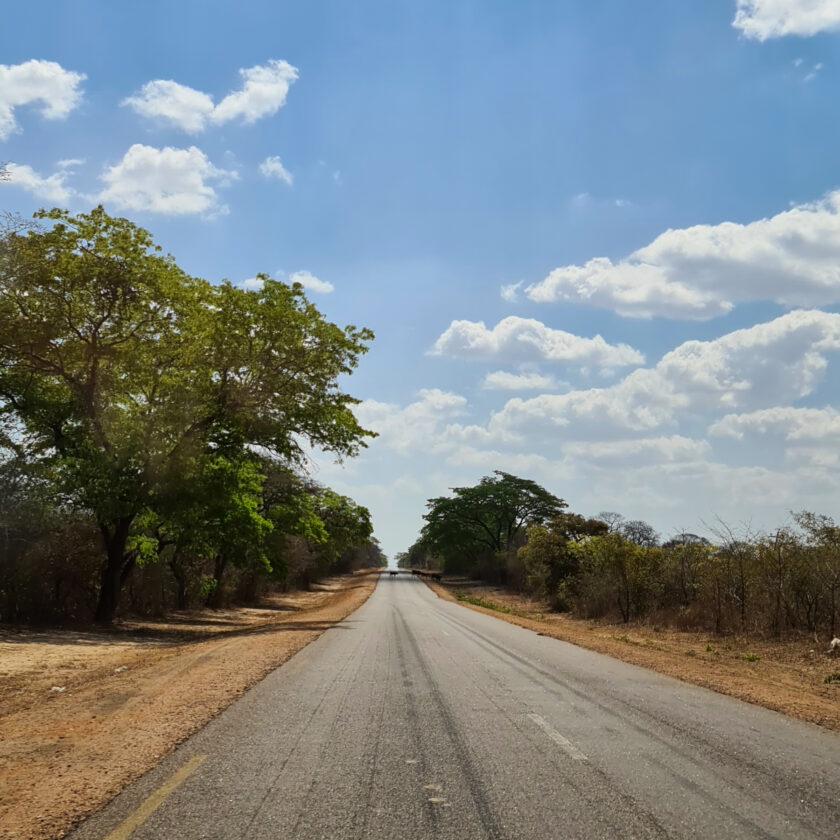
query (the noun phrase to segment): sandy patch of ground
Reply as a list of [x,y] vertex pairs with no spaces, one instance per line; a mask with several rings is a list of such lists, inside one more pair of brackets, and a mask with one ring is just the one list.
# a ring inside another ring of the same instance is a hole
[[99,808],[247,690],[323,632],[358,608],[372,592],[380,575],[378,570],[327,580],[311,592],[272,597],[263,607],[175,614],[162,621],[126,622],[113,632],[35,631],[0,627],[0,840],[45,840],[64,836],[74,825]]
[[[440,597],[546,635],[780,712],[789,716],[840,731],[840,681],[825,683],[825,678],[840,671],[840,658],[826,655],[826,645],[815,644],[812,640],[777,642],[736,637],[722,637],[636,624],[600,624],[548,612],[543,603],[496,588],[469,581],[454,580],[443,584],[426,582]],[[457,598],[458,594],[479,599],[509,612],[485,608]]]

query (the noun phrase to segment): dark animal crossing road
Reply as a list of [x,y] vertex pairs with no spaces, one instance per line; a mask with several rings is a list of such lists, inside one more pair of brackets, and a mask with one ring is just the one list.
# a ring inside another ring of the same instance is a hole
[[79,829],[74,840],[144,840],[366,838],[377,840],[504,838],[532,840],[563,838],[837,838],[840,833],[840,737],[835,734],[548,638],[438,599],[419,579],[385,576],[364,606],[272,674]]

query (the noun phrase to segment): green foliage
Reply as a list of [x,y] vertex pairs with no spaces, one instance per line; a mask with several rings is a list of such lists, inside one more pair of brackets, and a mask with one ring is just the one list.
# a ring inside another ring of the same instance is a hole
[[533,481],[523,479],[501,471],[494,471],[493,476],[485,477],[476,486],[452,488],[452,496],[429,499],[424,517],[426,523],[421,532],[421,539],[427,550],[442,557],[447,573],[472,570],[484,567],[486,577],[504,579],[506,568],[500,560],[515,546],[515,540],[528,524],[539,524],[560,513],[566,504]]
[[663,549],[639,545],[614,532],[595,536],[570,546],[579,568],[577,591],[590,605],[589,616],[593,617],[608,611],[612,607],[617,607],[624,623],[644,613],[657,594]]
[[438,571],[442,570],[442,559],[431,551],[426,542],[421,538],[411,545],[406,552],[401,552],[396,555],[396,559],[398,568],[407,569],[425,569]]
[[332,324],[307,300],[300,284],[289,286],[266,277],[261,291],[247,291],[225,283],[215,286],[187,275],[154,244],[149,233],[124,219],[110,217],[100,207],[75,217],[60,209],[36,214],[41,224],[26,230],[15,227],[0,235],[0,444],[50,484],[64,508],[92,518],[103,540],[96,619],[108,622],[114,617],[122,588],[135,570],[168,552],[173,570],[188,568],[195,554],[216,560],[217,581],[227,564],[271,570],[268,541],[274,529],[329,548],[333,560],[355,540],[370,541],[369,519],[349,537],[348,524],[336,521],[332,534],[310,492],[297,493],[265,510],[260,459],[295,466],[304,460],[302,444],[317,446],[341,458],[356,455],[371,433],[359,426],[352,410],[357,401],[339,388],[339,378],[353,372],[373,336],[369,330]]
[[741,658],[749,662],[755,662],[760,661],[761,657],[754,653],[749,652],[742,654]]
[[[721,634],[729,632],[769,634],[805,633],[810,637],[837,637],[840,608],[840,528],[831,517],[803,511],[792,515],[797,528],[787,527],[765,535],[735,534],[721,521],[718,545],[685,531],[660,544],[657,533],[643,520],[626,521],[620,514],[605,511],[592,520],[564,510],[566,504],[555,497],[539,499],[555,509],[549,516],[544,506],[528,517],[524,528],[511,528],[511,540],[504,539],[508,494],[496,491],[497,483],[515,494],[521,480],[498,472],[472,488],[455,488],[452,496],[430,499],[420,539],[397,559],[402,568],[441,568],[525,590],[546,599],[553,610],[568,610],[587,618],[616,617],[625,622],[656,618],[660,623]],[[706,651],[719,655],[710,645]]]
[[473,596],[463,593],[456,593],[456,597],[460,601],[466,602],[477,606],[506,614],[511,612],[510,608],[482,598],[477,596]]
[[840,683],[840,672],[835,672],[828,675],[824,678],[823,682],[826,684],[836,683]]
[[562,512],[543,525],[534,525],[528,529],[528,542],[517,552],[524,565],[528,587],[533,592],[547,598],[554,609],[565,610],[570,608],[572,601],[572,585],[578,574],[578,554],[570,550],[571,545],[582,542],[589,537],[606,533],[607,525],[599,519],[588,519],[574,513]]

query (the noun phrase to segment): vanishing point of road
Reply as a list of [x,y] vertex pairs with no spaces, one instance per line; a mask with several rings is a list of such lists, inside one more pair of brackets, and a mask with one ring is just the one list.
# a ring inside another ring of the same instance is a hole
[[838,838],[840,834],[840,735],[566,644],[440,599],[422,581],[402,576],[382,578],[368,602],[270,675],[75,832],[73,840],[312,840],[437,838],[510,840],[666,838]]

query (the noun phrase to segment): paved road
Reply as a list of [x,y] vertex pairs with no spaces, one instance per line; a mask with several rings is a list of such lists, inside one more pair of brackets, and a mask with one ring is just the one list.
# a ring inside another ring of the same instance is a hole
[[366,838],[377,840],[504,838],[610,838],[838,838],[840,834],[840,737],[770,712],[568,645],[438,599],[422,582],[402,576],[382,579],[367,604],[276,671],[78,830],[73,840],[144,840]]

